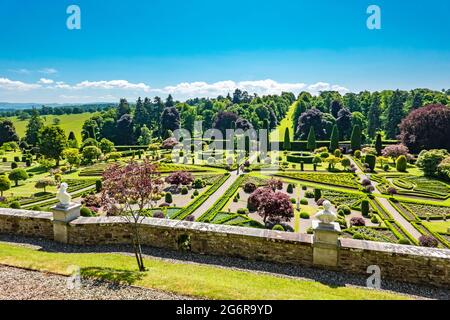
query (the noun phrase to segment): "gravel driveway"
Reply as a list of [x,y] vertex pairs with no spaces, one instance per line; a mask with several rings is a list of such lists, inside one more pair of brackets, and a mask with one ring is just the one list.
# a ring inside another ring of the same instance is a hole
[[102,281],[87,279],[82,279],[80,289],[68,289],[68,277],[3,266],[0,265],[0,300],[185,300],[190,298],[164,292],[139,288]]

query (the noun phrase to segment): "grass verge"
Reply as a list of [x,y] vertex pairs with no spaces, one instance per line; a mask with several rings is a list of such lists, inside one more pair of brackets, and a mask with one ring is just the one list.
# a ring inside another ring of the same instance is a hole
[[145,262],[148,271],[141,273],[136,272],[134,257],[118,254],[102,253],[51,253],[9,244],[0,243],[0,264],[59,274],[68,275],[71,266],[79,266],[83,276],[94,277],[138,286],[209,299],[262,299],[315,299],[319,300],[332,299],[405,299],[407,296],[385,292],[353,287],[338,287],[330,286],[317,282],[290,279],[268,275],[208,266],[185,263],[176,263],[147,258]]

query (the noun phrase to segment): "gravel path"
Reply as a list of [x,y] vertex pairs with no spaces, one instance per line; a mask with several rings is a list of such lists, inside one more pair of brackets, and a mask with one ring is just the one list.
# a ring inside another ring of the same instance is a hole
[[188,297],[180,296],[164,292],[116,284],[104,281],[87,279],[82,279],[80,289],[70,289],[68,282],[69,278],[63,276],[20,269],[0,265],[0,300],[172,300],[189,299]]
[[237,175],[237,171],[232,171],[234,172],[230,172],[230,175],[226,181],[219,187],[215,193],[214,193],[199,206],[192,214],[196,219],[198,218],[211,208],[215,203],[233,184],[237,179],[239,176]]
[[[239,258],[203,255],[148,247],[144,247],[143,250],[145,256],[149,258],[162,260],[173,263],[187,263],[212,266],[222,268],[268,274],[275,276],[295,279],[319,282],[330,286],[365,287],[367,277],[364,275],[358,275],[342,272],[337,272],[313,268],[301,267],[293,265],[280,264],[258,261],[251,261]],[[49,240],[7,235],[0,235],[0,242],[4,242],[23,246],[37,250],[52,252],[81,253],[115,253],[124,254],[132,256],[131,248],[127,246],[84,246],[64,245]],[[404,294],[419,299],[439,299],[450,300],[450,289],[441,289],[432,287],[409,284],[390,280],[382,279],[382,289],[391,292]]]

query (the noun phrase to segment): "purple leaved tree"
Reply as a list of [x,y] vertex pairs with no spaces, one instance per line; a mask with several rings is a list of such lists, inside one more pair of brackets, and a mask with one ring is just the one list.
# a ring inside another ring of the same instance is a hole
[[138,266],[140,271],[145,271],[144,262],[142,256],[140,230],[140,226],[145,216],[145,211],[154,207],[155,203],[153,199],[160,193],[163,187],[163,180],[161,179],[156,166],[145,160],[144,162],[138,163],[133,161],[124,166],[116,164],[108,167],[103,174],[103,186],[101,196],[103,207],[109,212],[114,211],[116,215],[120,215],[131,225],[132,235],[132,242],[134,251]]

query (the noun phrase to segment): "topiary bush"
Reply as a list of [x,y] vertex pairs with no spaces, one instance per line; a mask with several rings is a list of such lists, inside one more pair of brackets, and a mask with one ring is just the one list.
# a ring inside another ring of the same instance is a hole
[[352,226],[365,226],[365,220],[363,218],[359,217],[353,217],[352,219],[351,217],[350,224]]
[[193,195],[195,197],[199,195],[199,191],[198,190],[194,190]]
[[277,225],[273,226],[272,230],[275,231],[280,231],[284,232],[285,231],[284,227],[279,224],[275,224]]
[[438,247],[438,242],[434,237],[426,235],[422,235],[419,239],[419,245],[425,247],[431,247],[433,248]]
[[202,179],[198,178],[197,180],[196,178],[192,184],[192,187],[195,189],[200,189],[204,187],[205,187],[206,184]]
[[293,185],[292,184],[288,184],[287,188],[286,192],[287,190],[287,193],[292,194],[294,190]]
[[96,192],[98,193],[102,191],[102,181],[100,180],[96,180],[95,184],[96,188]]
[[396,167],[397,171],[402,172],[406,172],[407,168],[407,160],[405,156],[403,155],[402,155],[398,157],[396,161]]
[[80,209],[80,215],[84,217],[92,217],[96,215],[92,210],[84,206]]
[[314,197],[315,201],[317,201],[321,198],[322,192],[321,194],[321,190],[316,188],[315,190],[314,188]]
[[168,191],[165,195],[165,202],[169,204],[173,202],[173,198],[171,193],[169,192]]
[[181,192],[182,195],[184,195],[188,194],[188,188],[186,187],[182,187]]
[[301,212],[300,214],[300,218],[305,219],[310,219],[310,215],[306,212]]
[[18,164],[16,162],[12,162],[11,165],[11,169],[15,169],[18,168]]
[[14,201],[10,203],[9,207],[13,209],[20,209],[21,207],[20,203],[18,201]]
[[257,186],[253,183],[249,182],[245,184],[243,189],[245,193],[253,193],[257,188]]
[[315,195],[313,191],[307,191],[306,193],[305,191],[305,196],[306,198],[311,199],[315,198]]
[[361,159],[361,151],[360,150],[356,150],[354,153],[354,157],[358,159]]
[[239,208],[237,211],[237,213],[243,215],[247,215],[249,214],[249,210],[246,208]]
[[307,199],[306,198],[302,198],[300,201],[300,204],[303,205],[308,205],[309,203]]
[[164,219],[165,217],[164,213],[162,211],[158,210],[158,211],[153,212],[153,218]]
[[376,156],[372,154],[367,154],[365,157],[365,163],[368,164],[369,169],[372,171],[375,169],[376,161]]
[[363,199],[361,202],[361,211],[362,215],[366,217],[367,216],[369,215],[370,205],[369,206],[369,201],[367,199]]
[[345,205],[340,205],[337,209],[339,214],[340,211],[343,215],[349,215],[351,214],[351,210],[349,206]]

